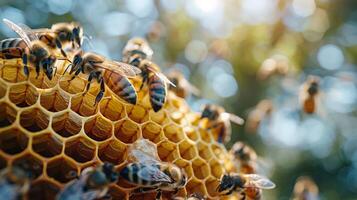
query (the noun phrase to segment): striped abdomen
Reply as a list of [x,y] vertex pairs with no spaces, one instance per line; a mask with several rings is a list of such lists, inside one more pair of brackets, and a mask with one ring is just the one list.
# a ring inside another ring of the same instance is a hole
[[137,94],[134,87],[131,83],[128,78],[119,74],[106,70],[104,73],[103,77],[106,84],[115,94],[127,102],[135,105],[137,100]]
[[8,38],[10,39],[5,39],[1,41],[0,40],[0,44],[1,58],[9,59],[16,58],[21,58],[24,50],[27,47],[24,41],[20,38]]
[[150,102],[152,107],[155,112],[159,111],[163,106],[166,101],[166,85],[164,81],[159,77],[156,75],[152,75],[149,77],[148,84],[149,88]]
[[147,168],[152,167],[158,170],[159,170],[159,166],[155,165],[148,165],[137,163],[132,163],[128,165],[125,168],[120,171],[120,176],[130,182],[137,185],[150,187],[158,184],[161,182],[155,181],[154,177],[151,176],[154,174],[148,174],[144,172],[149,171],[151,171],[146,169]]

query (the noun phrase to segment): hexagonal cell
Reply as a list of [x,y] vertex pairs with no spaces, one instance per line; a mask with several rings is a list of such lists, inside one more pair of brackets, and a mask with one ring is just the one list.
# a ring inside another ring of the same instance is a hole
[[25,133],[21,132],[19,129],[15,128],[11,128],[0,133],[0,149],[4,152],[8,154],[14,155],[19,153],[25,150],[28,144],[29,139],[28,138]]
[[223,166],[222,166],[218,160],[214,159],[212,159],[209,163],[209,164],[211,171],[211,175],[212,175],[217,178],[220,179],[222,175],[224,172]]
[[198,147],[198,152],[201,158],[206,159],[204,160],[208,160],[213,157],[213,154],[208,146],[209,145],[204,144],[203,142],[199,142],[196,146]]
[[128,117],[132,120],[138,123],[142,123],[148,120],[148,114],[147,109],[146,109],[142,106],[138,104],[136,105],[130,105],[126,106],[126,109]]
[[206,142],[207,143],[211,143],[213,139],[210,137],[212,136],[206,129],[200,128],[199,127],[199,132],[202,140]]
[[197,155],[194,145],[194,144],[191,143],[186,140],[182,141],[179,145],[179,149],[181,157],[185,159],[190,160],[196,157]]
[[88,140],[83,137],[77,137],[79,138],[74,138],[71,140],[70,141],[66,141],[65,146],[65,154],[72,158],[78,162],[83,163],[87,162],[93,159],[95,151],[96,146],[92,142]]
[[173,111],[175,112],[171,112],[170,115],[171,120],[175,122],[175,123],[182,124],[180,123],[181,121],[184,117],[184,113],[177,111]]
[[157,123],[158,124],[162,125],[168,123],[169,121],[165,112],[164,109],[159,110],[161,111],[155,112],[152,110],[150,110],[149,115],[151,120]]
[[6,168],[7,164],[7,159],[1,155],[0,156],[0,170]]
[[21,168],[31,172],[32,179],[35,179],[41,175],[43,171],[43,165],[42,161],[38,158],[31,154],[25,154],[13,161],[12,165],[15,166],[17,166]]
[[62,89],[67,92],[71,94],[76,94],[84,92],[85,87],[86,85],[86,81],[82,79],[77,77],[71,81],[69,80],[71,79],[68,75],[68,77],[63,78],[63,80],[60,80],[59,84],[61,89]]
[[74,113],[72,112],[68,112],[58,115],[54,116],[52,120],[52,127],[55,132],[63,137],[69,137],[75,135],[79,133],[82,127],[82,123],[81,118]]
[[149,122],[144,125],[143,124],[142,131],[142,136],[146,139],[148,139],[153,142],[156,143],[162,140],[161,130],[161,126],[158,125],[158,124],[151,122]]
[[174,165],[175,164],[182,169],[184,169],[186,174],[188,177],[192,177],[193,175],[193,170],[191,166],[191,162],[183,159],[178,158],[180,159],[176,159],[178,160],[174,161]]
[[112,121],[107,120],[107,119],[100,116],[93,118],[85,122],[84,129],[85,133],[91,138],[97,141],[103,141],[111,137],[113,133],[112,134],[113,126],[111,122]]
[[123,104],[117,99],[115,98],[111,98],[109,99],[103,99],[100,103],[100,111],[103,116],[112,121],[117,121],[121,119],[125,116],[125,112]]
[[169,140],[174,142],[177,143],[184,139],[184,135],[181,127],[178,126],[174,124],[170,124],[164,127],[164,134]]
[[32,148],[35,152],[44,157],[49,158],[60,154],[62,150],[62,141],[60,140],[52,134],[50,133],[47,133],[39,135],[33,137],[32,144]]
[[219,195],[219,193],[217,191],[217,187],[219,184],[219,179],[218,179],[211,177],[209,178],[205,181],[205,183],[206,189],[210,197],[215,197]]
[[217,157],[215,158],[222,159],[222,155],[224,155],[224,151],[223,149],[224,147],[217,145],[219,144],[214,143],[210,145],[212,146],[211,147],[213,154]]
[[101,161],[104,162],[108,162],[112,163],[116,165],[123,163],[125,161],[127,148],[126,145],[119,141],[115,140],[111,140],[107,142],[99,145],[98,155]]
[[19,85],[15,85],[10,87],[9,96],[10,101],[17,105],[19,107],[27,107],[32,105],[36,103],[37,100],[39,95],[36,89],[32,86],[28,84],[21,84]]
[[186,189],[188,194],[197,193],[201,193],[199,194],[205,195],[207,194],[205,186],[201,181],[194,178],[192,178],[186,185]]
[[38,77],[36,73],[33,69],[32,71],[31,69],[29,79],[32,84],[36,86],[35,87],[42,89],[46,89],[55,87],[58,82],[58,76],[54,76],[51,81],[48,78],[44,73],[40,73]]
[[47,128],[49,124],[49,116],[48,116],[38,108],[34,108],[23,111],[20,115],[20,125],[29,131],[33,132],[37,132],[43,130]]
[[7,103],[3,102],[1,102],[0,105],[0,114],[1,112],[0,119],[0,128],[3,127],[9,126],[10,125],[16,120],[17,112],[12,106]]
[[132,143],[136,141],[139,136],[140,132],[140,128],[137,124],[130,120],[124,120],[115,124],[115,129],[114,131],[115,137],[125,143]]
[[6,94],[7,89],[6,89],[5,85],[6,84],[1,81],[0,82],[0,99],[4,97]]
[[197,141],[199,138],[198,134],[193,127],[187,126],[183,128],[183,130],[187,137],[192,140],[195,141]]
[[66,183],[75,178],[74,174],[78,174],[77,164],[69,160],[70,159],[65,159],[64,157],[60,157],[50,161],[47,165],[47,175],[52,178],[62,183]]
[[199,179],[204,179],[210,175],[210,171],[209,167],[204,160],[200,158],[196,158],[196,159],[192,161],[192,166],[195,177],[197,177]]
[[24,74],[22,65],[19,65],[16,60],[7,60],[0,69],[1,78],[8,82],[13,83],[15,83],[25,81],[27,80],[27,78]]
[[58,194],[60,190],[60,187],[54,184],[49,181],[43,180],[41,180],[31,185],[31,187],[28,193],[28,199],[45,200],[54,200],[56,196],[56,194]]
[[66,109],[68,106],[70,97],[62,91],[57,90],[55,91],[50,92],[46,93],[42,93],[40,97],[40,102],[41,106],[48,110],[48,111],[55,112],[61,111]]
[[79,95],[72,97],[71,102],[71,109],[75,112],[82,116],[86,117],[91,116],[97,113],[97,107],[95,104],[95,98],[94,96],[87,93],[85,96]]
[[177,146],[176,144],[169,141],[162,141],[162,142],[158,144],[157,149],[159,156],[162,161],[171,162],[179,157],[179,152],[178,154]]
[[115,185],[111,185],[109,188],[108,194],[109,194],[112,199],[127,199],[129,194],[126,192],[122,190],[122,189]]

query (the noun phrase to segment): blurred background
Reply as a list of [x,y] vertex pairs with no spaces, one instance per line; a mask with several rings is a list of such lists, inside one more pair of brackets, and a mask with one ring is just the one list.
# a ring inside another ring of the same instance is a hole
[[[355,64],[357,59],[357,1],[337,0],[135,0],[106,0],[102,1],[88,0],[17,0],[0,0],[0,18],[7,18],[15,22],[26,24],[32,28],[49,27],[56,22],[79,21],[83,26],[86,34],[93,37],[91,41],[93,47],[85,43],[84,48],[104,55],[114,59],[120,59],[122,49],[128,39],[134,36],[146,37],[154,50],[154,61],[160,65],[165,72],[175,69],[181,70],[192,83],[201,90],[202,97],[190,97],[188,101],[194,110],[198,111],[203,103],[212,102],[222,105],[230,112],[249,120],[243,127],[233,125],[232,141],[226,145],[229,149],[236,140],[244,141],[255,148],[265,166],[264,172],[278,185],[276,189],[265,193],[265,199],[290,199],[296,178],[302,175],[311,176],[320,188],[320,199],[357,199],[357,69]],[[306,81],[310,74],[320,77],[320,99],[317,112],[310,115],[302,113],[299,101],[300,86]],[[17,36],[1,23],[0,34],[2,39]],[[258,110],[267,105],[269,109],[261,114],[254,107],[263,99],[267,100]]]

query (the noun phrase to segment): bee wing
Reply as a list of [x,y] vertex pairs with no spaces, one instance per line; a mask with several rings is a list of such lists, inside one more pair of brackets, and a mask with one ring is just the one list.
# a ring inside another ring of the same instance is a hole
[[171,183],[172,181],[172,179],[158,168],[154,165],[146,165],[141,169],[139,170],[138,175],[142,180],[145,180],[149,182],[154,182],[167,183]]
[[165,75],[160,72],[156,72],[154,69],[149,66],[146,68],[152,72],[157,76],[163,81],[166,83],[167,83],[173,86],[174,87],[176,87],[176,85],[169,80]]
[[19,26],[13,22],[5,18],[4,17],[3,21],[8,27],[14,31],[21,37],[28,47],[31,47],[31,41],[27,33]]
[[38,40],[39,40],[39,39],[36,33],[32,31],[34,30],[32,29],[26,25],[21,23],[20,23],[18,24],[17,24],[22,30],[26,32],[27,35],[31,41]]
[[267,178],[256,174],[245,174],[244,177],[248,179],[247,183],[245,187],[254,187],[262,189],[272,189],[276,187],[276,185],[271,181]]
[[126,63],[115,61],[110,61],[106,60],[103,64],[100,65],[100,67],[110,71],[112,71],[128,77],[135,77],[136,75],[141,73],[141,70],[138,68],[132,65]]
[[223,113],[222,112],[221,117],[224,119],[228,119],[232,122],[236,124],[240,125],[244,124],[244,119],[243,119],[240,117],[236,115],[229,113],[225,113],[227,112]]

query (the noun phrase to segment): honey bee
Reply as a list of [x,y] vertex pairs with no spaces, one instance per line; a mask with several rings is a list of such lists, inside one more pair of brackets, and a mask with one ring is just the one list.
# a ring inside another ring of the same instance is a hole
[[163,191],[167,191],[177,193],[179,189],[183,188],[186,184],[187,180],[187,176],[185,174],[180,168],[173,164],[164,162],[145,162],[141,163],[138,162],[134,163],[130,163],[120,172],[120,176],[129,182],[140,187],[136,189],[131,193],[133,194],[157,191],[156,200],[160,200]]
[[318,187],[315,183],[310,177],[303,176],[298,178],[296,183],[294,187],[293,197],[292,200],[318,200],[319,198],[319,191]]
[[22,168],[13,166],[13,167],[2,170],[0,174],[0,199],[14,200],[19,199],[29,190],[30,182],[30,174],[28,173],[23,169]]
[[32,29],[26,26],[27,25],[22,25],[22,28],[29,34],[35,35],[42,41],[52,50],[59,49],[61,53],[64,57],[67,57],[67,55],[63,49],[64,46],[71,43],[73,49],[81,47],[82,42],[84,37],[83,30],[83,28],[77,23],[74,22],[70,23],[58,23],[53,25],[50,29],[46,28],[36,29]]
[[67,69],[70,67],[69,75],[75,73],[71,80],[72,80],[81,73],[88,74],[88,81],[84,95],[89,89],[93,78],[97,80],[100,85],[100,90],[95,99],[95,103],[98,103],[102,98],[104,94],[105,90],[105,84],[117,95],[121,98],[127,102],[135,105],[137,98],[137,94],[134,87],[129,80],[128,77],[133,77],[137,74],[141,72],[140,69],[128,64],[121,62],[109,60],[102,56],[95,53],[79,51],[74,57],[72,62],[67,68],[64,73],[66,73]]
[[240,172],[244,174],[251,174],[256,173],[257,167],[257,161],[258,157],[255,151],[248,145],[242,142],[236,142],[232,147],[230,151],[230,154],[233,155],[234,159],[239,162],[240,168]]
[[21,27],[11,21],[7,19],[3,19],[4,23],[10,28],[18,34],[21,38],[11,38],[0,41],[0,57],[6,59],[21,58],[24,65],[24,72],[26,76],[29,76],[29,72],[28,63],[31,67],[35,67],[37,75],[38,76],[41,69],[45,72],[46,76],[51,80],[53,76],[56,72],[52,69],[57,69],[54,65],[57,59],[61,61],[61,58],[56,58],[43,42],[41,42],[38,38],[34,36],[30,37]]
[[303,111],[308,114],[312,114],[316,112],[317,110],[319,99],[318,100],[319,94],[319,79],[316,77],[312,76],[308,78],[308,79],[302,86],[300,90],[299,98],[301,106]]
[[133,65],[139,67],[140,62],[145,59],[151,60],[152,59],[153,51],[146,40],[142,38],[131,38],[127,43],[123,50],[122,55],[123,53],[123,62],[125,62]]
[[167,77],[176,87],[171,86],[170,84],[169,89],[169,90],[173,91],[178,97],[185,98],[190,94],[193,94],[197,96],[200,95],[200,91],[187,80],[182,73],[176,70],[172,71],[167,75]]
[[255,200],[260,199],[261,195],[261,189],[271,189],[275,188],[275,184],[273,182],[266,178],[256,174],[224,174],[221,178],[220,183],[217,188],[217,191],[222,195],[229,195],[233,193],[233,192],[237,192],[241,194],[243,197],[243,199],[247,199],[246,198]]
[[92,200],[105,197],[108,191],[108,185],[114,182],[118,179],[119,173],[114,170],[114,165],[109,163],[105,163],[97,168],[92,167],[86,168],[81,174],[79,178],[72,181],[66,185],[62,192],[58,194],[57,199],[60,200]]
[[209,120],[208,123],[208,128],[210,129],[214,129],[214,135],[213,135],[218,142],[223,143],[230,141],[231,135],[231,121],[234,123],[241,125],[245,122],[243,119],[233,114],[225,112],[224,108],[220,106],[211,104],[207,104],[203,106],[203,110],[201,114],[201,119],[206,118]]
[[254,109],[250,112],[248,116],[246,125],[245,127],[247,131],[252,133],[256,132],[262,120],[263,120],[267,117],[270,116],[273,111],[273,104],[271,100],[269,100],[265,99],[265,100],[260,101]]

